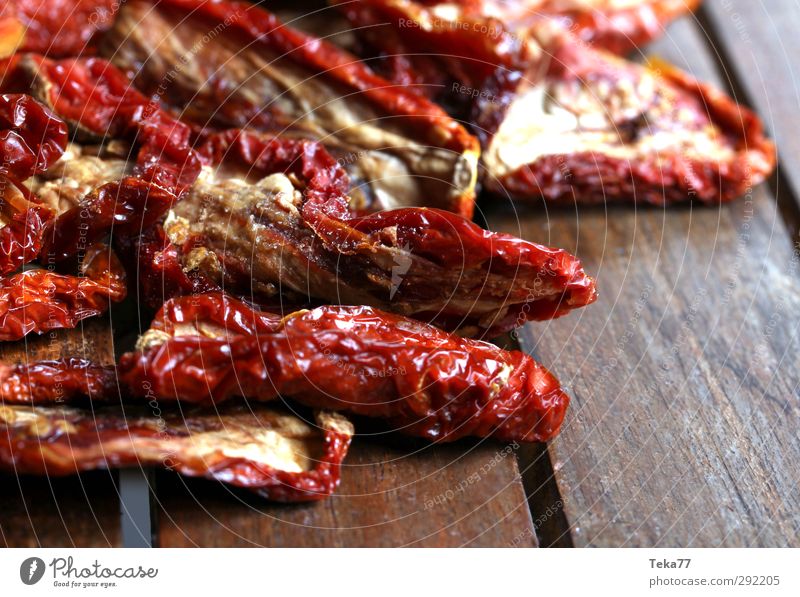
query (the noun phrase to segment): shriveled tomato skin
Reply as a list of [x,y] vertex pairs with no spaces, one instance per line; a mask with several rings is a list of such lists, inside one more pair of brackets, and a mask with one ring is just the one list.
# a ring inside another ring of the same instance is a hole
[[98,365],[88,360],[71,357],[63,359],[11,365],[0,363],[0,399],[5,404],[33,404],[37,405],[67,403],[83,397],[99,401],[110,400],[118,390],[115,365]]
[[491,344],[461,338],[422,323],[365,307],[322,307],[281,318],[257,318],[248,306],[218,294],[187,297],[168,302],[157,317],[155,329],[170,334],[178,324],[230,330],[217,337],[186,332],[159,340],[155,345],[123,356],[120,362],[120,380],[136,395],[201,404],[217,404],[242,395],[254,400],[272,400],[281,394],[310,406],[382,418],[400,432],[438,441],[451,441],[468,435],[489,436],[511,441],[546,441],[557,434],[570,400],[553,375],[521,351],[507,352]]
[[29,95],[8,93],[0,95],[0,150],[4,160],[0,167],[0,210],[6,221],[0,232],[0,275],[8,274],[37,257],[41,249],[45,227],[53,217],[52,212],[45,207],[21,184],[31,176],[45,171],[62,156],[67,144],[67,125],[47,108]]
[[[124,252],[138,255],[138,271],[144,299],[156,309],[169,297],[225,288],[229,292],[264,305],[270,301],[252,288],[267,282],[319,302],[342,302],[344,293],[377,308],[416,317],[462,335],[493,337],[531,320],[551,319],[592,303],[596,297],[595,281],[585,273],[578,259],[566,252],[485,230],[457,214],[430,208],[404,208],[363,216],[349,212],[347,199],[348,179],[342,167],[316,142],[276,137],[245,131],[232,130],[208,137],[198,150],[204,163],[213,168],[236,169],[255,179],[281,173],[294,181],[296,193],[301,195],[291,219],[281,210],[275,217],[267,203],[242,207],[241,200],[224,213],[227,224],[222,231],[214,227],[215,242],[210,242],[208,228],[199,225],[173,244],[163,229],[166,224],[158,223],[136,238],[136,246]],[[187,266],[187,256],[200,247],[210,247],[220,265],[213,271]],[[259,246],[270,246],[282,245],[280,271],[259,269],[259,258],[266,262],[271,255],[259,252]],[[233,234],[260,239],[255,247],[236,243]],[[191,194],[182,205],[197,199]],[[398,275],[397,263],[406,266]],[[287,196],[280,201],[295,201]]]

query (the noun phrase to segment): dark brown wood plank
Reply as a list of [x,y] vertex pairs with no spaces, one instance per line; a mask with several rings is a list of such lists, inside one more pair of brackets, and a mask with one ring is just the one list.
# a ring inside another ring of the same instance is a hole
[[114,482],[114,474],[109,471],[99,471],[66,478],[55,478],[24,476],[0,475],[0,482],[3,488],[0,492],[0,547],[112,547],[121,545],[119,526],[119,509]]
[[158,477],[159,521],[159,545],[163,547],[194,546],[350,547],[429,546],[445,547],[466,546],[535,546],[535,536],[516,464],[515,447],[488,442],[476,443],[465,442],[434,446],[416,442],[356,437],[344,469],[341,487],[331,499],[304,505],[269,504],[247,494],[205,481],[187,480],[164,472]]
[[[99,471],[68,478],[37,477],[8,473],[0,475],[0,544],[9,547],[104,547],[121,545],[119,504],[114,472]],[[18,342],[0,344],[0,360],[7,362],[22,362],[69,356],[81,357],[107,363],[113,362],[113,346],[109,321],[105,317],[86,321],[84,325],[74,330],[61,330],[41,336],[30,336]]]
[[[795,198],[795,211],[800,207],[796,200],[800,195],[800,136],[796,133],[800,125],[800,67],[797,60],[800,55],[800,40],[796,34],[800,23],[800,9],[794,0],[706,0],[699,14],[704,30],[725,66],[723,75],[743,101],[749,102],[758,110],[778,144],[781,163],[774,185],[782,199],[790,200],[789,194]],[[794,226],[800,225],[795,214]],[[781,182],[790,188],[780,189]]]
[[[536,241],[575,250],[598,279],[601,296],[597,304],[561,320],[526,327],[521,335],[524,346],[561,377],[574,398],[564,429],[549,451],[575,546],[800,546],[800,439],[797,432],[800,387],[798,326],[800,307],[797,264],[789,236],[767,187],[760,187],[734,203],[718,209],[701,207],[660,209],[623,207],[572,210],[532,209],[520,212],[518,222],[488,216],[493,225],[505,220],[504,230]],[[653,50],[707,80],[716,80],[715,63],[691,18],[676,24]]]
[[0,359],[9,363],[31,362],[36,360],[72,357],[91,359],[101,363],[114,363],[113,345],[110,320],[107,316],[85,320],[78,328],[71,330],[57,330],[40,336],[32,334],[16,342],[0,342]]

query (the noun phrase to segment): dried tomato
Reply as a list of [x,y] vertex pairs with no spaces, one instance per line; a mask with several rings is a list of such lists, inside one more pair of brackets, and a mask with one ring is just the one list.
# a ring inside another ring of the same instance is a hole
[[135,85],[180,114],[182,119],[205,129],[249,128],[284,137],[321,140],[348,172],[353,185],[350,193],[351,208],[362,213],[407,206],[439,207],[470,217],[473,211],[478,151],[478,141],[435,104],[374,74],[364,63],[334,45],[281,24],[275,16],[261,8],[238,2],[191,0],[166,0],[156,3],[136,0],[123,4],[113,27],[104,35],[100,51],[124,71],[133,73]]
[[41,333],[55,329],[75,327],[81,320],[101,314],[108,309],[109,301],[121,301],[126,295],[125,275],[120,263],[107,246],[99,244],[88,247],[81,263],[82,276],[64,275],[41,269],[33,269],[0,279],[0,341],[17,340],[32,332]]
[[509,441],[545,441],[557,434],[569,401],[556,379],[529,356],[517,351],[508,352],[488,343],[460,338],[414,320],[384,313],[368,307],[322,307],[281,317],[260,316],[244,304],[219,294],[190,296],[168,302],[155,319],[153,327],[140,338],[137,352],[124,355],[119,364],[120,381],[135,395],[205,404],[220,403],[236,395],[258,400],[273,400],[279,395],[290,397],[305,405],[386,419],[390,425],[405,433],[445,442],[469,435],[490,436]]
[[638,65],[581,44],[566,30],[550,25],[538,27],[535,33],[542,50],[527,76],[512,82],[510,105],[499,114],[495,106],[479,105],[475,121],[487,134],[483,162],[487,172],[483,182],[489,190],[519,198],[544,198],[554,201],[588,203],[611,201],[632,201],[657,204],[695,200],[712,203],[733,199],[765,179],[775,166],[774,146],[765,138],[759,117],[713,88],[666,64]]
[[322,412],[317,414],[314,426],[282,411],[260,405],[233,407],[210,411],[191,409],[180,412],[163,412],[159,418],[139,407],[99,407],[86,411],[68,407],[5,406],[0,406],[0,468],[20,474],[68,475],[91,469],[151,466],[163,466],[185,475],[213,479],[250,490],[267,499],[288,502],[301,502],[321,499],[331,495],[339,483],[341,464],[347,452],[353,433],[352,425],[340,415]]
[[118,392],[115,366],[98,365],[84,359],[68,358],[67,359],[12,365],[0,363],[0,402],[6,405],[15,404],[30,404],[67,403],[79,398],[89,398],[96,401],[108,400]]
[[525,40],[507,28],[503,21],[482,10],[479,2],[414,2],[406,0],[368,0],[357,2],[342,0],[332,0],[370,45],[380,49],[389,57],[404,57],[408,65],[395,71],[393,80],[399,83],[411,77],[419,82],[421,74],[428,87],[415,87],[445,103],[444,95],[452,95],[451,88],[436,91],[443,79],[440,73],[449,73],[456,82],[473,90],[478,88],[498,69],[521,69],[525,50]]
[[51,259],[62,260],[77,252],[82,246],[100,239],[108,233],[113,225],[119,234],[136,234],[160,217],[193,182],[200,170],[199,158],[192,149],[192,132],[188,126],[178,121],[131,86],[129,80],[112,65],[99,58],[86,58],[54,60],[30,54],[16,56],[7,68],[3,82],[3,89],[28,89],[65,121],[81,139],[91,142],[132,136],[140,147],[132,175],[95,189],[79,205],[60,215],[52,225],[52,234],[47,234],[44,250]]
[[222,288],[262,305],[280,292],[313,301],[370,305],[432,322],[465,335],[497,335],[531,320],[554,318],[595,301],[595,282],[584,273],[579,261],[568,253],[484,230],[456,214],[434,209],[408,208],[354,218],[347,209],[347,178],[343,170],[318,143],[268,137],[246,132],[231,131],[211,138],[199,151],[209,165],[181,202],[175,205],[164,222],[142,235],[136,248],[126,251],[139,256],[140,283],[149,302],[156,306],[171,296]]
[[0,164],[0,174],[11,177],[18,181],[23,181],[36,173],[44,171],[62,156],[67,144],[67,127],[59,118],[29,95],[15,94],[1,94],[0,99],[0,149],[3,158]]
[[28,95],[4,94],[0,96],[0,151],[2,158],[0,165],[0,220],[3,224],[0,230],[0,275],[6,274],[37,257],[40,251],[45,227],[54,215],[21,183],[33,175],[45,172],[61,157],[67,144],[67,126],[45,107]]

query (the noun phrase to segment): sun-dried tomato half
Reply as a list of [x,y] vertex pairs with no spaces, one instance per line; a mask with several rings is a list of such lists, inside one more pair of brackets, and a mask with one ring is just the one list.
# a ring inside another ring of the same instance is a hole
[[296,297],[292,302],[366,304],[426,321],[469,336],[494,336],[529,321],[554,318],[595,301],[595,282],[585,274],[578,260],[568,253],[485,230],[458,215],[435,209],[411,208],[382,212],[364,217],[352,217],[347,208],[347,178],[341,166],[317,143],[231,131],[211,138],[199,151],[208,164],[186,196],[170,210],[165,221],[141,236],[137,247],[128,252],[137,255],[143,296],[155,307],[171,296],[222,288],[262,305],[282,294]]
[[319,412],[313,425],[281,410],[260,405],[234,406],[211,410],[190,409],[179,412],[162,412],[159,418],[139,407],[96,407],[90,411],[61,406],[0,405],[0,469],[20,474],[69,475],[92,469],[158,466],[189,476],[211,479],[250,490],[267,499],[288,502],[300,502],[322,499],[332,494],[339,482],[341,465],[353,435],[352,425],[339,414]]
[[563,29],[549,25],[537,28],[536,38],[542,49],[525,76],[510,81],[511,102],[499,112],[490,102],[478,103],[477,124],[486,134],[483,162],[486,169],[484,184],[490,190],[517,198],[545,198],[553,201],[587,203],[619,200],[658,204],[694,200],[710,203],[731,200],[765,179],[775,166],[775,153],[757,116],[712,87],[664,63],[641,66],[585,46]]
[[220,403],[237,396],[264,401],[284,395],[308,406],[382,418],[400,432],[436,440],[450,441],[466,436],[490,436],[509,441],[547,441],[559,431],[569,400],[552,374],[526,354],[516,351],[508,352],[493,345],[452,335],[429,325],[369,308],[332,306],[294,313],[285,317],[266,315],[219,293],[184,297],[168,302],[157,315],[151,329],[140,338],[136,352],[123,355],[119,365],[120,382],[136,396],[203,404]]
[[135,0],[123,4],[113,26],[104,36],[100,50],[122,70],[133,73],[135,85],[197,126],[218,129],[246,127],[286,137],[321,140],[348,172],[352,183],[350,208],[363,212],[406,206],[432,206],[468,216],[472,216],[478,152],[478,141],[439,107],[408,90],[378,77],[360,60],[332,44],[281,24],[273,14],[245,3],[192,0],[164,0],[156,4]]

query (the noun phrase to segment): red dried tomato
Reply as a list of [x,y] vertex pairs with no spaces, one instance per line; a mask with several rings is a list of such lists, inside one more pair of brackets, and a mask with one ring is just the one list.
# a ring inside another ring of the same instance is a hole
[[168,302],[155,319],[152,329],[139,339],[139,352],[123,355],[119,367],[120,380],[136,395],[204,404],[219,403],[238,395],[257,400],[274,400],[280,393],[309,406],[383,418],[403,433],[448,441],[472,435],[519,441],[545,441],[557,434],[569,401],[555,378],[543,367],[521,352],[507,352],[491,344],[461,338],[422,323],[365,307],[323,307],[282,317],[264,317],[243,304],[218,294],[185,297]]
[[178,412],[162,412],[159,418],[137,407],[97,407],[90,411],[60,406],[36,407],[27,405],[0,407],[0,468],[19,474],[67,475],[91,469],[151,466],[163,466],[184,475],[208,478],[250,490],[267,499],[288,502],[319,500],[332,494],[339,483],[341,464],[347,452],[353,433],[352,425],[340,415],[322,412],[317,414],[314,426],[282,411],[263,406],[233,407],[210,411],[194,409]]
[[[238,2],[193,0],[163,0],[157,3],[135,0],[123,4],[113,27],[105,34],[100,51],[124,71],[133,73],[135,85],[181,115],[182,119],[204,129],[250,128],[274,135],[321,141],[349,173],[353,186],[349,195],[354,211],[369,212],[408,206],[438,207],[471,217],[476,189],[478,141],[435,104],[378,76],[354,56],[332,44],[286,26],[265,9]],[[176,45],[160,43],[164,39],[175,39]]]
[[108,366],[98,365],[84,359],[68,358],[67,359],[11,365],[0,363],[0,400],[4,405],[17,404],[31,404],[66,403],[85,397],[98,401],[110,399],[117,391],[116,367],[112,365]]
[[464,335],[498,335],[527,321],[554,318],[595,301],[595,282],[585,274],[578,260],[568,253],[482,229],[458,215],[435,209],[409,208],[354,218],[347,208],[347,175],[318,143],[268,137],[233,130],[211,138],[198,150],[210,166],[163,223],[143,234],[136,247],[125,252],[139,256],[140,284],[148,301],[156,307],[171,296],[222,288],[263,305],[279,291],[301,298],[292,302],[318,301],[369,305],[431,322]]
[[109,300],[117,302],[123,300],[126,294],[125,275],[121,265],[115,256],[107,246],[98,243],[87,249],[81,265],[83,277],[64,275],[41,269],[33,269],[0,279],[0,341],[17,340],[32,332],[41,333],[55,329],[75,327],[81,320],[101,314],[108,309]]
[[133,137],[140,146],[133,175],[95,189],[79,205],[60,215],[52,224],[52,233],[47,233],[44,249],[49,258],[60,261],[76,253],[80,248],[105,236],[113,225],[119,234],[136,234],[159,218],[194,181],[200,170],[200,162],[191,147],[192,137],[191,129],[171,116],[132,87],[128,79],[112,65],[99,58],[53,60],[35,55],[18,55],[8,63],[2,85],[3,89],[29,89],[58,116],[68,123],[74,132],[83,139],[95,141],[114,138]]
[[543,49],[526,76],[510,82],[511,101],[499,111],[487,101],[479,105],[475,120],[485,134],[483,161],[486,171],[484,186],[495,192],[521,199],[542,197],[553,201],[587,203],[619,201],[661,204],[694,200],[711,203],[731,200],[765,179],[775,166],[775,147],[765,138],[759,117],[719,91],[666,64],[639,65],[583,45],[564,29],[550,25],[536,28],[536,38]]

